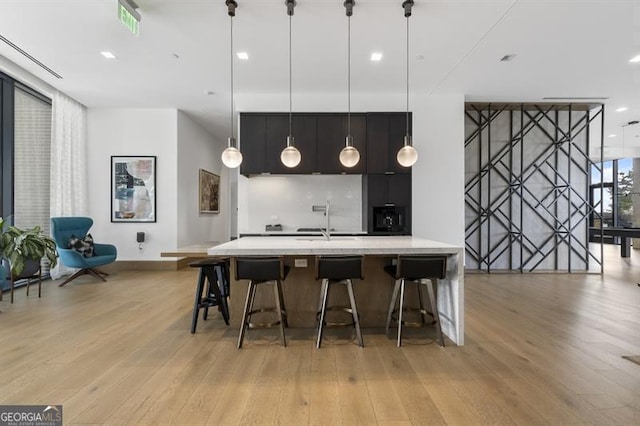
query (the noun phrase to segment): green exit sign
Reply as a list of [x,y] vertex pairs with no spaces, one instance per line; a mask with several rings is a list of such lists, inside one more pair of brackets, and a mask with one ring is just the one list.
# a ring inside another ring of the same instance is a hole
[[135,35],[139,35],[139,29],[140,15],[134,9],[129,6],[119,2],[118,5],[118,16],[120,21]]

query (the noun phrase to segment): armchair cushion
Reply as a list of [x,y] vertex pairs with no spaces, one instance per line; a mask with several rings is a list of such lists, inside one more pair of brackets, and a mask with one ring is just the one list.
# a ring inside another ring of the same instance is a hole
[[68,242],[68,248],[72,249],[80,254],[85,258],[89,258],[94,256],[94,241],[91,234],[87,234],[84,238],[79,238],[72,234]]

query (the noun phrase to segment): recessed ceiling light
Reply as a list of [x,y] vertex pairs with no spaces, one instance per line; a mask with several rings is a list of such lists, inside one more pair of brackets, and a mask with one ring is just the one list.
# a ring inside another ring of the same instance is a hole
[[249,56],[247,52],[238,52],[237,55],[238,58],[242,60],[248,60],[249,58]]
[[100,52],[102,56],[108,59],[117,59],[117,58],[112,52],[108,51],[104,51]]
[[616,134],[609,134],[608,136],[609,138],[613,138],[617,136]]
[[623,112],[627,110],[629,108],[625,107],[620,107],[616,109],[616,112]]
[[371,55],[370,60],[376,62],[382,61],[381,60],[384,55],[380,52],[373,52]]
[[517,54],[508,54],[504,56],[499,60],[502,61],[510,61],[514,59],[516,55]]
[[640,55],[638,55],[634,57],[629,60],[630,63],[640,63]]

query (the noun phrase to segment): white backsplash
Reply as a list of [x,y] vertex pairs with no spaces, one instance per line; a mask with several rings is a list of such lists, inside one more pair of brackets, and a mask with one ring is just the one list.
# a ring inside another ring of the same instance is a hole
[[330,226],[337,231],[355,232],[363,230],[362,211],[362,175],[271,175],[246,178],[240,175],[238,183],[238,234],[255,233],[264,233],[266,225],[281,224],[284,232],[293,232],[302,227],[325,227],[325,218],[322,212],[312,212],[312,205],[325,205],[328,199],[330,203]]

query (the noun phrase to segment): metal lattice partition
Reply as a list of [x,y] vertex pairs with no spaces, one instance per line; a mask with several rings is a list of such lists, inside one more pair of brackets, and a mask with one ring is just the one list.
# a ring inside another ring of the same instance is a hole
[[[467,104],[465,108],[465,204],[466,268],[470,270],[531,272],[552,270],[569,272],[586,271],[602,272],[602,245],[589,244],[589,223],[595,218],[602,218],[602,201],[592,206],[589,197],[590,178],[592,167],[601,172],[604,105]],[[590,143],[597,145],[600,160],[594,162],[589,156]]]

